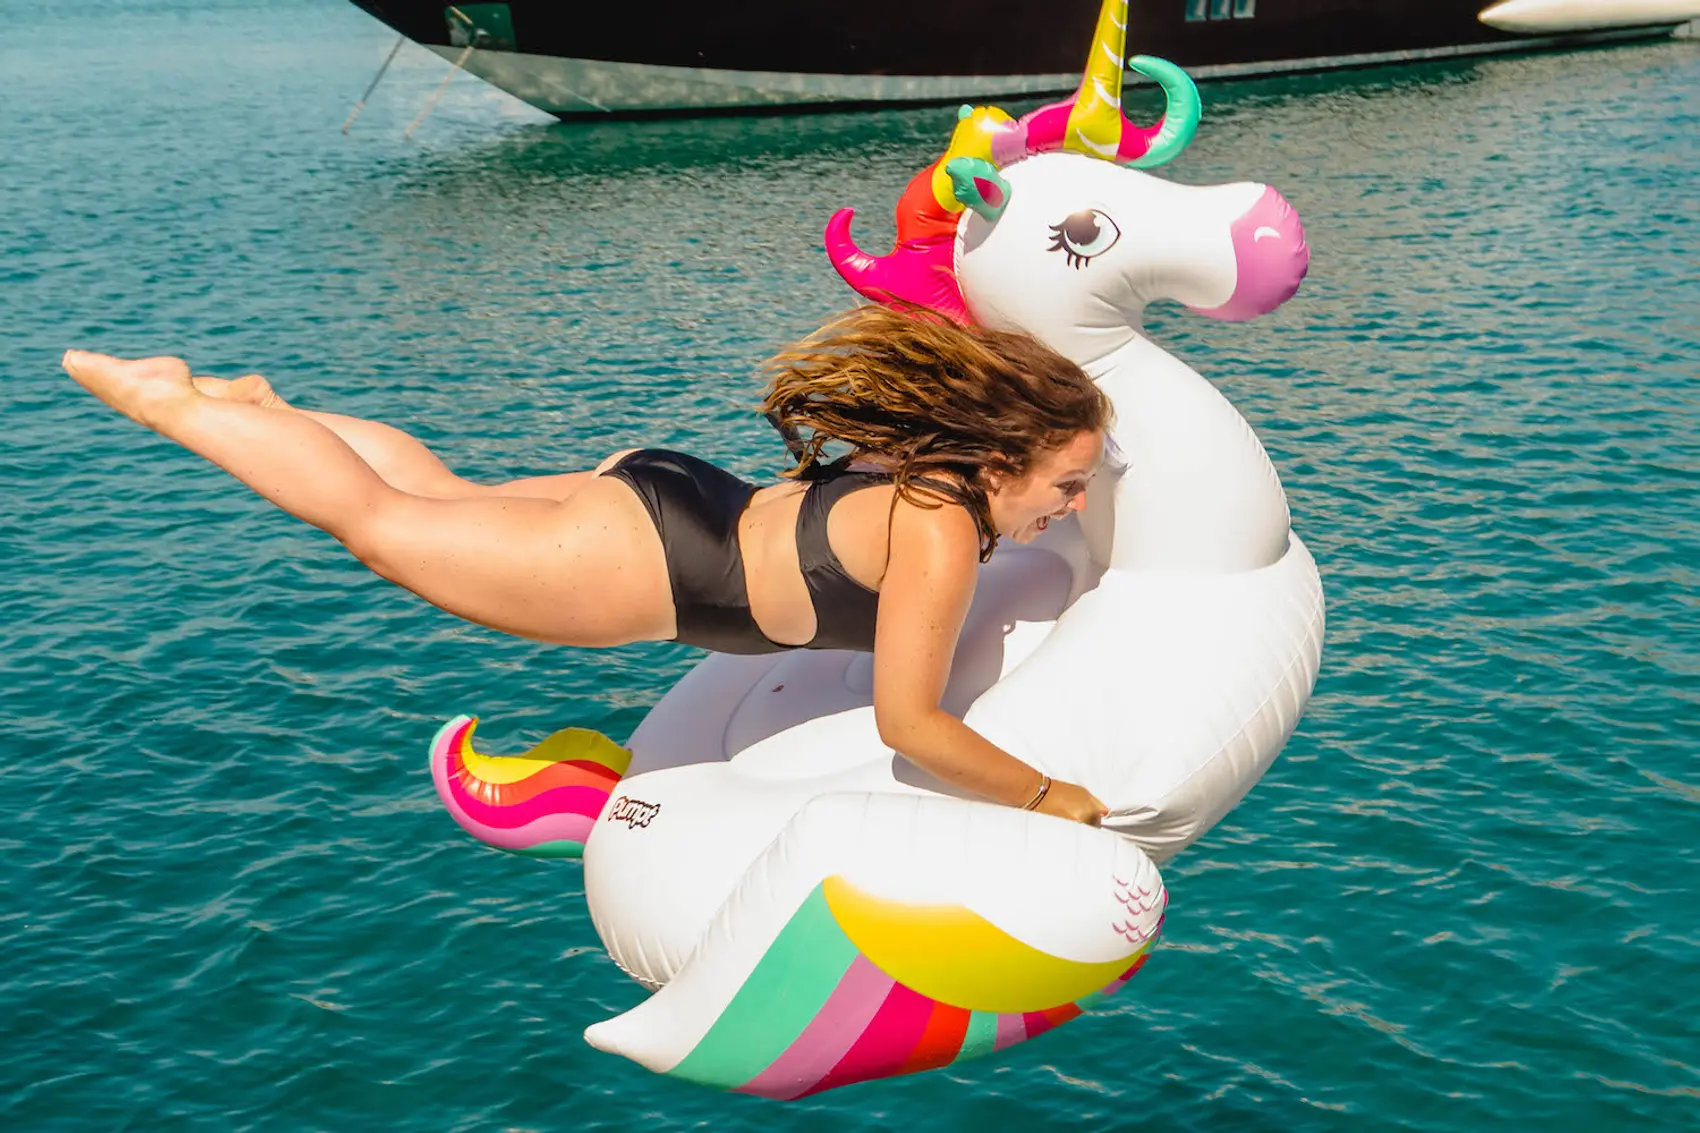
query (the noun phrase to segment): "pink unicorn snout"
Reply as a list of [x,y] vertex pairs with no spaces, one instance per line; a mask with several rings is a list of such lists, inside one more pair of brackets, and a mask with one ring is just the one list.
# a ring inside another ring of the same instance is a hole
[[1230,233],[1238,270],[1234,292],[1227,302],[1215,308],[1191,308],[1199,314],[1230,321],[1245,321],[1272,311],[1294,295],[1308,269],[1309,251],[1300,219],[1286,200],[1273,188],[1268,186],[1253,207],[1231,225]]

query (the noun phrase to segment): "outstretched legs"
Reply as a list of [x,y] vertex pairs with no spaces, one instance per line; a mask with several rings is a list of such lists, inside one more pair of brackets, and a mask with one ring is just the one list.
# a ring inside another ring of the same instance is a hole
[[[519,496],[564,501],[593,478],[593,472],[578,472],[519,479],[495,485],[480,485],[456,475],[419,440],[399,429],[373,421],[327,412],[295,409],[333,431],[389,485],[410,494],[439,499],[455,499],[479,496]],[[232,380],[195,376],[195,388],[207,396],[281,409],[292,408],[262,376],[255,374]]]
[[106,404],[223,468],[276,506],[335,536],[370,569],[456,615],[509,633],[568,644],[605,645],[674,636],[673,608],[661,543],[639,499],[620,482],[587,474],[563,500],[478,491],[447,499],[402,489],[382,473],[418,487],[448,487],[448,472],[421,444],[398,431],[349,418],[338,419],[378,462],[375,466],[333,424],[274,402],[248,378],[223,387],[192,379],[186,363],[170,357],[130,361],[72,351],[63,360],[68,372]]

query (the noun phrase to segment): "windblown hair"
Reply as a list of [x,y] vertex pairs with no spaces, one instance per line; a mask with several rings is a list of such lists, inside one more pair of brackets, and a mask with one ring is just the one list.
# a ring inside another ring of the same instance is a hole
[[772,382],[761,408],[786,439],[799,464],[786,475],[806,479],[819,474],[825,446],[837,442],[850,446],[852,456],[873,456],[891,464],[898,495],[917,506],[938,507],[942,498],[962,505],[976,518],[984,562],[998,543],[988,501],[988,477],[1011,481],[1025,476],[1043,455],[1063,447],[1082,431],[1106,429],[1113,413],[1108,398],[1077,365],[1026,334],[961,325],[926,309],[891,310],[872,305],[855,308],[770,360],[763,369]]

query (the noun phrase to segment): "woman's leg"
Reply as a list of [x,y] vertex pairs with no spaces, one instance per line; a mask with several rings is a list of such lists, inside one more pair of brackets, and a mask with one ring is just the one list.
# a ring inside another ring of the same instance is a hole
[[[399,429],[381,423],[327,412],[295,409],[335,432],[388,484],[406,493],[440,499],[455,499],[482,496],[518,496],[564,501],[594,478],[594,472],[578,472],[526,478],[495,485],[480,485],[456,475],[419,440]],[[195,388],[210,397],[282,409],[291,408],[261,375],[249,375],[235,380],[194,377]]]
[[165,358],[129,361],[70,351],[64,366],[73,377],[110,406],[215,463],[278,507],[333,535],[371,569],[457,616],[510,633],[567,644],[604,645],[673,637],[675,620],[661,542],[640,500],[622,483],[608,478],[591,481],[566,501],[513,497],[430,499],[392,487],[335,432],[305,413],[200,394],[181,360]]

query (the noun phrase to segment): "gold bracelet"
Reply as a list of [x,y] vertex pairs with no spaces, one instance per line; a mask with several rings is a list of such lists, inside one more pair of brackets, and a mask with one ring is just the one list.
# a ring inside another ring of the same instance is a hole
[[1052,784],[1051,777],[1040,772],[1040,784],[1035,794],[1021,809],[1028,811],[1033,811],[1040,805],[1046,796]]

